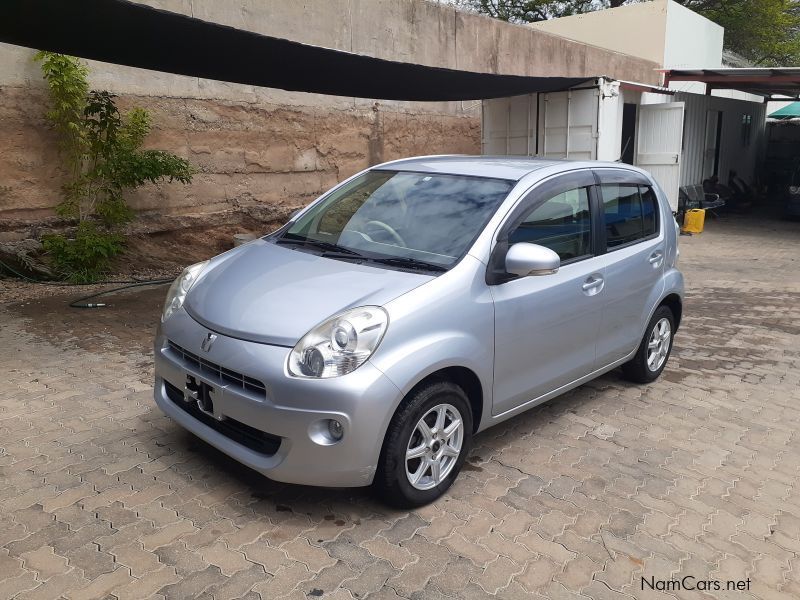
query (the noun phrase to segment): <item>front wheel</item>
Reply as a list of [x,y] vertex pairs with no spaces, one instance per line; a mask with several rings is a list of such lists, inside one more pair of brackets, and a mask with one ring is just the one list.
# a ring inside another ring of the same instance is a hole
[[644,336],[634,357],[627,363],[623,365],[623,373],[628,380],[638,383],[650,383],[659,377],[665,367],[671,352],[675,327],[675,318],[669,307],[661,305],[655,312],[649,323]]
[[465,393],[460,387],[450,382],[442,381],[429,384],[413,392],[404,401],[394,416],[388,428],[373,486],[385,501],[398,507],[409,508],[431,503],[447,491],[460,471],[471,445],[473,427],[471,407]]

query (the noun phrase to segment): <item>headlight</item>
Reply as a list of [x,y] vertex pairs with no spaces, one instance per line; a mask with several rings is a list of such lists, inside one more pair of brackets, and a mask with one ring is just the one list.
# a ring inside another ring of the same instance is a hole
[[795,195],[800,194],[800,187],[796,186],[790,186],[789,189],[789,191],[791,195]]
[[167,294],[167,295],[161,319],[163,323],[168,318],[183,305],[186,295],[193,285],[209,261],[205,261],[190,266],[184,269],[180,276],[172,283]]
[[290,374],[298,377],[319,378],[328,378],[344,375],[353,371],[366,361],[379,345],[388,325],[388,315],[383,308],[375,306],[367,306],[349,310],[326,321],[311,330],[298,342],[289,355],[288,368]]

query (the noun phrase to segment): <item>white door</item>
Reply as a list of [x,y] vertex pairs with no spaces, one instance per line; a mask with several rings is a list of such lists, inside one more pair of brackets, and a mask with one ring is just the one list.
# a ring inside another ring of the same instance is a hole
[[[533,94],[482,101],[482,128],[481,151],[483,155],[522,155],[561,159],[590,160],[607,157],[598,155],[599,130],[598,125],[600,103],[608,111],[613,111],[616,106],[606,100],[612,95],[594,87],[558,92]],[[609,132],[615,125],[608,124]],[[614,145],[610,137],[608,142]]]
[[635,164],[650,172],[665,192],[673,211],[677,211],[680,182],[681,155],[683,136],[684,102],[640,105],[637,132],[637,148]]
[[538,134],[539,144],[538,155],[547,158],[582,160],[597,160],[599,92],[597,88],[588,88],[541,94],[541,105],[539,117]]
[[536,134],[536,122],[537,98],[535,93],[521,96],[484,100],[482,104],[482,135],[481,154],[486,155],[531,155],[535,154]]

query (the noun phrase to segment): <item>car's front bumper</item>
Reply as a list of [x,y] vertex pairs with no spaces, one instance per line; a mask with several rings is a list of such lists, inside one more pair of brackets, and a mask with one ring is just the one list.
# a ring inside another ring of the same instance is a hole
[[[181,310],[176,313],[159,329],[155,342],[155,401],[162,410],[180,425],[240,462],[277,481],[322,486],[364,486],[372,482],[386,428],[400,399],[400,390],[369,361],[347,376],[327,379],[302,379],[288,375],[285,366],[289,348],[245,341],[218,334],[209,351],[202,350],[201,343],[210,331]],[[201,381],[212,389],[213,413],[199,414],[189,389]],[[344,434],[340,442],[332,443],[320,434],[327,419],[337,419],[343,426]],[[260,432],[265,432],[263,443],[251,443]],[[237,382],[237,374],[247,375],[246,384]],[[249,384],[254,381],[263,383],[264,390]]]

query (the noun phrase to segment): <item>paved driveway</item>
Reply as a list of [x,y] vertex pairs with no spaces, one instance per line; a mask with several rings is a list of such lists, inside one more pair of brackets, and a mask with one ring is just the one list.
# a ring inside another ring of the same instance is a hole
[[[582,598],[800,598],[800,224],[765,222],[750,224],[728,220],[714,223],[704,235],[682,239],[682,264],[690,286],[684,321],[665,377],[649,387],[634,386],[611,374],[478,436],[468,464],[451,493],[435,504],[409,513],[387,510],[362,490],[326,490],[277,484],[250,472],[176,427],[152,406],[149,344],[165,289],[139,290],[114,298],[114,306],[94,311],[67,310],[63,296],[0,307],[0,563],[0,598],[297,598]],[[681,591],[675,581],[703,589]]]

